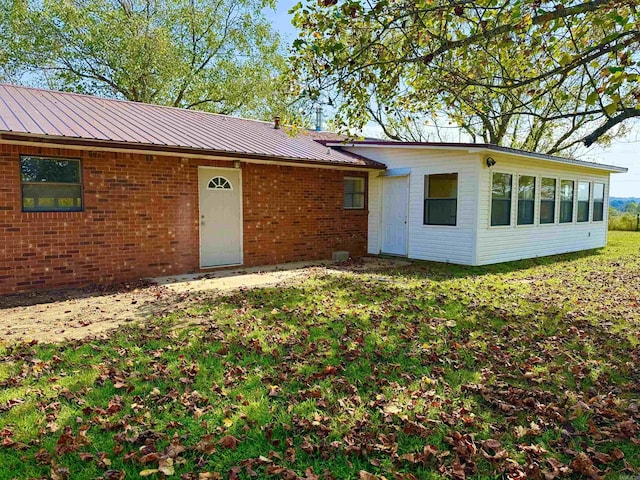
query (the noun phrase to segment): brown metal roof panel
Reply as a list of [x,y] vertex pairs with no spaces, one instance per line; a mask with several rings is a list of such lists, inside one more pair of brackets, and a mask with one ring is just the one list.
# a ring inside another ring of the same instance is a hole
[[317,142],[306,132],[293,137],[283,129],[274,129],[272,123],[244,119],[210,113],[74,94],[0,84],[0,130],[17,133],[123,143],[152,146],[163,146],[252,155],[289,159],[297,159],[346,165],[371,166],[381,169],[381,164],[349,153],[331,149]]
[[139,123],[121,114],[117,109],[111,109],[109,103],[105,104],[103,99],[97,98],[93,103],[85,100],[92,97],[75,96],[69,101],[74,104],[83,112],[83,116],[78,121],[86,128],[90,125],[95,125],[100,131],[106,132],[93,138],[100,139],[118,141],[127,141],[137,143],[161,143],[161,136],[153,137],[143,133],[140,128],[135,129],[131,127]]
[[153,108],[147,108],[150,106],[143,104],[117,102],[113,102],[113,105],[109,104],[109,108],[129,127],[126,133],[126,137],[132,137],[139,133],[144,137],[143,143],[150,143],[168,145],[177,145],[192,144],[197,137],[192,128],[183,127],[179,121],[175,118],[171,118],[165,115],[158,115]]
[[82,104],[76,101],[77,96],[70,95],[63,101],[58,100],[51,92],[38,90],[30,90],[24,89],[38,99],[39,103],[47,108],[51,114],[52,122],[69,124],[73,132],[72,136],[79,138],[96,138],[109,139],[115,136],[113,132],[103,126],[98,126],[93,122],[86,120],[94,114],[86,110]]
[[12,121],[15,120],[12,113],[0,94],[0,128],[5,131],[12,131],[16,128],[12,128]]
[[[16,92],[16,100],[19,95],[24,105],[28,104],[31,106],[30,110],[38,113],[41,118],[38,122],[41,125],[50,125],[53,129],[58,131],[62,136],[82,136],[84,132],[76,126],[72,119],[60,117],[56,107],[44,98],[44,95],[38,95],[33,92],[26,90],[21,90]],[[55,121],[51,120],[55,117]]]
[[27,115],[25,111],[15,100],[11,94],[11,90],[6,88],[5,88],[1,95],[3,107],[3,117],[10,131],[24,131],[36,133],[45,133],[34,121]]

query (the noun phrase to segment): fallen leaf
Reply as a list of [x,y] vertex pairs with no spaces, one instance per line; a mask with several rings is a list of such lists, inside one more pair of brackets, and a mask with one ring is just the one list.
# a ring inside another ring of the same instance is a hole
[[146,477],[159,472],[159,470],[157,469],[146,469],[139,472],[139,476],[144,477]]
[[218,445],[222,446],[221,447],[235,450],[240,442],[237,438],[231,435],[227,435],[222,438],[218,441]]

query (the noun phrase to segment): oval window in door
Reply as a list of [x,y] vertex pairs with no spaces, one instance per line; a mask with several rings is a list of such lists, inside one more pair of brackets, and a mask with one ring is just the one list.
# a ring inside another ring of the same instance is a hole
[[208,184],[207,189],[210,190],[233,190],[231,183],[224,177],[220,176],[216,176],[211,179]]

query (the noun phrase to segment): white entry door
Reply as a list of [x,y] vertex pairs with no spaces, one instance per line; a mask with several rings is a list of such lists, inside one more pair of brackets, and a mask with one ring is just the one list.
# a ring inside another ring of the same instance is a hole
[[242,236],[241,203],[242,199],[240,170],[206,168],[200,167],[199,172],[200,252],[200,267],[207,267],[234,265],[242,264]]
[[382,253],[392,254],[406,256],[407,252],[408,199],[408,176],[401,177],[385,177],[383,180],[383,197],[382,232]]

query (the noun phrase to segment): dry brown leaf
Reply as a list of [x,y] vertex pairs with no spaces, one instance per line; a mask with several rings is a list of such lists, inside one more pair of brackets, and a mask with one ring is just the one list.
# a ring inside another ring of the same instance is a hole
[[359,473],[359,480],[382,480],[380,479],[384,477],[379,477],[364,470],[360,470]]
[[222,448],[226,448],[235,450],[240,442],[240,440],[235,437],[231,435],[227,435],[222,438],[218,441],[218,445],[222,447]]

